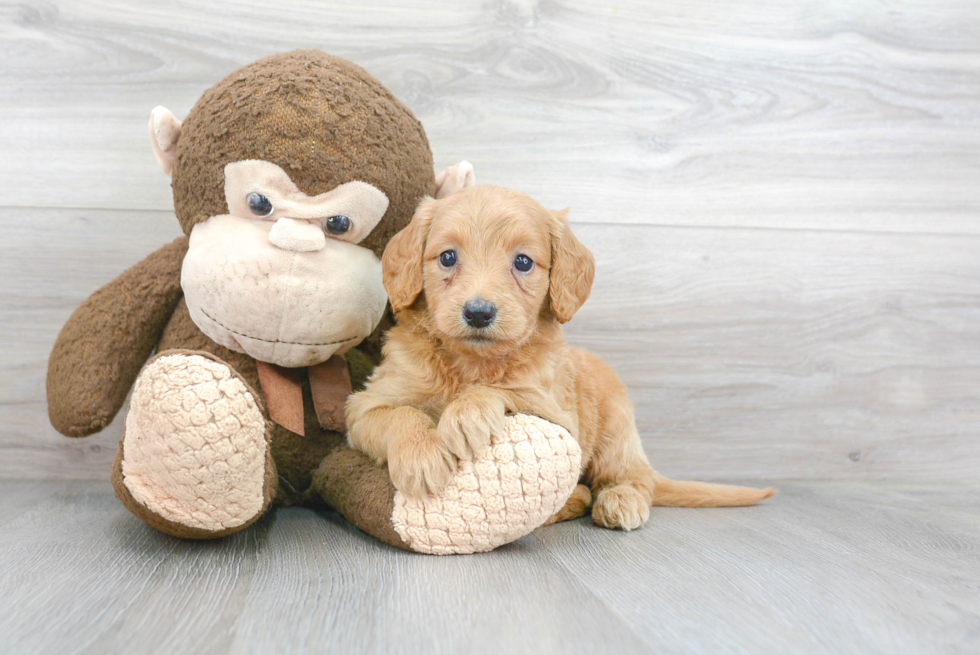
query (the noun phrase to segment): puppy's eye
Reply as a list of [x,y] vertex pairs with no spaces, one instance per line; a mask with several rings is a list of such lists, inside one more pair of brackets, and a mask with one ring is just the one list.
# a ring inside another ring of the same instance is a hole
[[534,264],[533,260],[531,260],[528,256],[524,255],[518,255],[514,261],[514,266],[518,271],[522,272],[526,272],[530,271]]
[[324,219],[321,224],[322,228],[324,231],[334,235],[340,235],[349,231],[352,223],[349,217],[342,215],[338,215]]
[[265,217],[270,215],[274,212],[274,207],[267,197],[258,193],[250,193],[247,197],[247,202],[249,207],[253,214],[260,217]]
[[457,261],[457,256],[455,251],[451,250],[447,250],[440,254],[439,259],[440,264],[445,268],[451,268],[456,265]]

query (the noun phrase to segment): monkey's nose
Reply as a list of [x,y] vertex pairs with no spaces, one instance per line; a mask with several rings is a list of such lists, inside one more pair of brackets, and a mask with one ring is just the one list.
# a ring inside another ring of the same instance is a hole
[[481,299],[469,300],[464,306],[463,311],[463,318],[471,327],[480,328],[484,328],[490,325],[494,321],[496,313],[496,308],[494,304]]
[[326,238],[321,228],[308,221],[284,217],[278,219],[269,232],[269,239],[272,244],[282,249],[295,252],[315,252],[323,249],[326,245]]

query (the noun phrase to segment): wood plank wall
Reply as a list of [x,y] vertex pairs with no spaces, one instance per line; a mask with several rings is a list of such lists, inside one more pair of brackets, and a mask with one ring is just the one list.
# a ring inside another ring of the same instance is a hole
[[980,463],[980,5],[972,0],[873,3],[867,0],[729,2],[725,0],[489,2],[329,2],[28,1],[0,6],[0,229],[0,446],[0,477],[106,478],[122,421],[97,436],[75,441],[57,435],[47,423],[44,394],[45,360],[60,326],[86,295],[178,233],[167,181],[156,167],[146,137],[149,109],[162,103],[183,117],[203,90],[237,67],[269,53],[312,46],[355,60],[387,84],[424,121],[439,168],[464,158],[475,164],[479,181],[516,187],[555,207],[569,207],[576,232],[596,253],[599,271],[593,297],[568,328],[570,340],[606,356],[630,385],[647,451],[664,473],[713,479],[875,479],[976,481]]

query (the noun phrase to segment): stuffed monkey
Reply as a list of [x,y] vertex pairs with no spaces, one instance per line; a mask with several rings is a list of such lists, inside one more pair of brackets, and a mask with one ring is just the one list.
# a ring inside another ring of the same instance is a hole
[[239,532],[258,520],[272,503],[330,505],[363,530],[394,546],[423,552],[452,553],[487,550],[531,532],[561,508],[577,482],[580,451],[565,429],[535,417],[517,415],[481,461],[461,463],[457,478],[440,498],[406,499],[391,484],[385,466],[346,446],[344,416],[345,398],[368,377],[381,356],[381,334],[391,321],[379,258],[389,238],[409,223],[417,203],[426,195],[443,196],[473,183],[473,168],[464,162],[434,177],[431,153],[423,128],[409,110],[375,79],[352,63],[317,51],[298,51],[266,57],[235,72],[205,92],[183,122],[161,106],[151,112],[150,135],[157,162],[172,179],[175,213],[184,233],[94,293],[74,313],[58,336],[49,362],[47,390],[50,421],[62,434],[80,438],[105,428],[133,392],[111,478],[117,496],[132,513],[156,529],[181,538],[211,539]]

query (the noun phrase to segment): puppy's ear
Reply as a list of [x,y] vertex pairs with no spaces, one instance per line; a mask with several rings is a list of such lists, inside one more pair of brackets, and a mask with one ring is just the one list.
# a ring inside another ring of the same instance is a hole
[[423,290],[423,279],[422,270],[425,245],[437,201],[427,196],[419,205],[410,224],[390,240],[382,256],[383,280],[393,311],[398,312],[411,306]]
[[573,234],[567,222],[567,210],[553,212],[558,224],[557,232],[553,235],[549,293],[551,309],[560,323],[568,322],[589,297],[595,273],[595,265],[593,255]]

